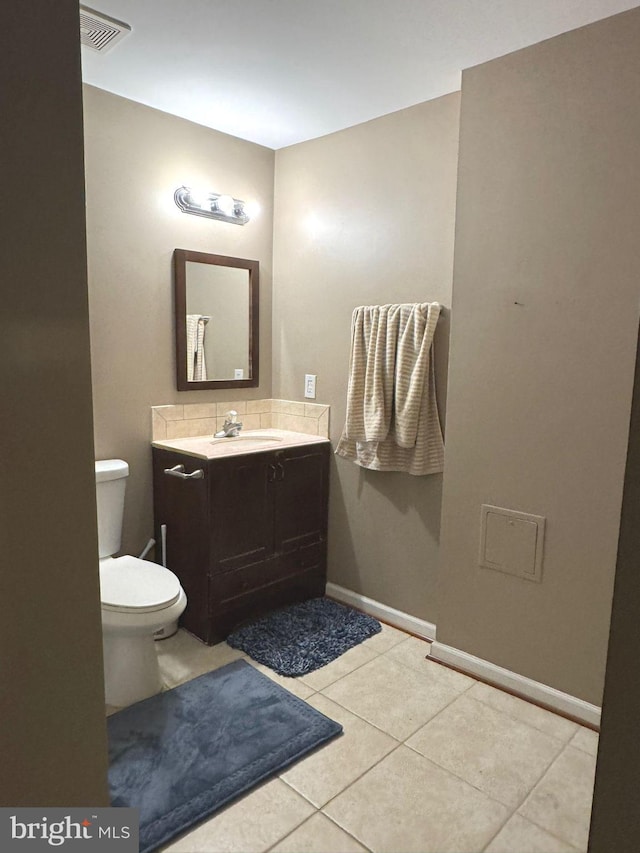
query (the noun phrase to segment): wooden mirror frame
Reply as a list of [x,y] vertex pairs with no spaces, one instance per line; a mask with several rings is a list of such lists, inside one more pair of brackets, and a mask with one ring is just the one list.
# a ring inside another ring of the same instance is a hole
[[[259,261],[244,259],[181,249],[174,249],[175,330],[176,348],[176,378],[178,391],[183,391],[258,387],[259,383]],[[246,269],[249,274],[249,339],[248,368],[250,376],[246,379],[238,379],[187,381],[186,292],[186,262],[193,262],[233,268]]]

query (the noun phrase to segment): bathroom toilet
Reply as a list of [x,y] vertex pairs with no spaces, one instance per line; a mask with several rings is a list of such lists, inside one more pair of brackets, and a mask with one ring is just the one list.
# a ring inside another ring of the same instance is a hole
[[112,557],[120,550],[126,480],[129,472],[127,463],[121,460],[104,460],[95,462],[98,527],[100,581],[106,704],[114,706],[128,705],[160,692],[162,688],[154,639],[154,634],[179,618],[186,606],[186,596],[176,575],[159,565],[130,556]]

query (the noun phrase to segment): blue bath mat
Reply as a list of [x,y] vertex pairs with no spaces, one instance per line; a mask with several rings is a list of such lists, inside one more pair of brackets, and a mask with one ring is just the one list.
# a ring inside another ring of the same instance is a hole
[[148,853],[210,815],[228,802],[341,732],[342,727],[273,682],[245,661],[240,660],[122,710],[108,718],[109,758],[109,783],[112,806],[136,807],[140,814],[140,853]]
[[227,637],[227,642],[230,646],[243,650],[253,659],[268,666],[280,675],[289,676],[300,676],[313,671],[327,664],[348,650],[381,631],[381,625],[376,619],[353,609],[326,598],[316,598],[275,611],[260,619],[238,629]]

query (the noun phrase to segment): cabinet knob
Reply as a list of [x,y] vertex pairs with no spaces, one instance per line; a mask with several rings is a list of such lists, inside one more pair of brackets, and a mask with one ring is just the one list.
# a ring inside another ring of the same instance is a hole
[[204,479],[204,473],[203,469],[197,469],[190,473],[184,473],[184,464],[180,464],[164,470],[165,475],[176,477],[183,480],[194,479]]

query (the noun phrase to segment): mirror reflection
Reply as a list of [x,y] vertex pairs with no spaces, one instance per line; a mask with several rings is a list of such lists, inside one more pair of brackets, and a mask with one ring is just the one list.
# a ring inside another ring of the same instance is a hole
[[177,382],[179,390],[258,386],[257,320],[258,262],[249,260],[176,249],[175,253]]
[[249,377],[249,271],[242,269],[191,262],[186,262],[187,360],[187,376],[189,381],[244,379]]

